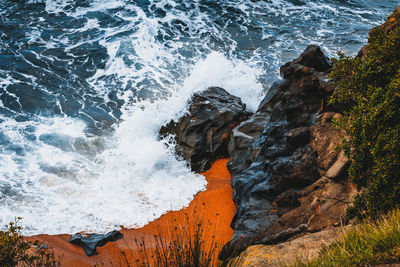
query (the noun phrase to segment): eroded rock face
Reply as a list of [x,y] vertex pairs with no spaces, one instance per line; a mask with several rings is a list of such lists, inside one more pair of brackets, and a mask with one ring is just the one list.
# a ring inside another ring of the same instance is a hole
[[[274,84],[264,98],[255,114],[232,130],[229,146],[231,160],[228,164],[232,177],[232,186],[234,190],[234,199],[237,209],[231,225],[235,232],[232,241],[225,245],[220,257],[224,259],[252,244],[281,242],[294,235],[309,231],[316,231],[340,222],[350,196],[354,191],[348,183],[339,179],[347,167],[347,159],[336,148],[339,143],[339,133],[333,130],[331,124],[332,118],[340,115],[332,111],[334,107],[326,107],[326,98],[331,94],[333,87],[326,75],[332,65],[318,46],[309,46],[300,57],[281,67],[281,73],[285,80]],[[329,178],[323,176],[328,172]]]
[[246,106],[238,97],[230,95],[227,91],[218,87],[211,87],[206,90],[193,96],[187,115],[183,116],[177,123],[172,122],[161,128],[160,135],[175,134],[178,147],[178,153],[186,160],[190,163],[192,170],[199,173],[207,170],[215,159],[225,157],[229,157],[228,146],[231,130],[241,122],[247,119],[252,114],[246,111]]

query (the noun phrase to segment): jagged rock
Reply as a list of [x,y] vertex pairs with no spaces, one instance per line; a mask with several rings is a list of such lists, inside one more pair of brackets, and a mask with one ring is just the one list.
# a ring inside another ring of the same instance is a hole
[[[254,115],[233,130],[229,148],[231,159],[229,166],[232,176],[232,183],[237,210],[232,225],[235,231],[232,241],[225,245],[220,255],[221,260],[234,255],[251,244],[274,244],[303,235],[341,224],[345,220],[344,216],[347,206],[352,203],[357,191],[348,179],[347,170],[349,161],[342,151],[337,150],[340,140],[339,136],[343,134],[332,128],[332,120],[355,104],[351,101],[341,104],[328,104],[327,99],[334,90],[333,82],[326,75],[330,70],[330,63],[317,46],[310,46],[300,57],[280,67],[284,80],[273,85]],[[301,253],[298,246],[291,244],[288,248],[294,248],[292,255],[281,248],[291,243],[281,243],[276,246],[262,246],[250,247],[236,266],[276,266],[282,257],[289,259],[298,257]],[[370,31],[370,38],[374,38],[377,34],[387,34],[400,26],[400,8],[399,6],[384,24],[375,28]],[[359,51],[358,57],[364,61],[369,52],[368,44]],[[310,168],[313,160],[315,164],[315,169]],[[321,106],[318,110],[318,100]]]
[[319,72],[324,72],[330,70],[332,66],[329,58],[325,56],[319,46],[310,45],[299,57],[291,62],[284,64],[281,68],[281,73],[283,78],[287,78],[297,73],[298,75],[298,71],[304,69],[304,67],[308,67],[313,69]]
[[114,230],[114,231],[109,232],[106,234],[93,234],[86,236],[81,235],[83,234],[76,234],[71,237],[69,241],[71,243],[79,246],[83,248],[87,256],[92,256],[97,254],[96,247],[101,247],[105,245],[106,243],[110,242],[114,242],[124,237],[123,236],[119,231]]
[[244,267],[257,267],[266,266],[275,267],[284,266],[292,264],[297,260],[308,260],[317,256],[322,246],[331,244],[335,241],[345,232],[352,228],[350,226],[346,226],[344,227],[332,228],[319,232],[302,236],[293,240],[276,245],[257,245],[251,246],[241,253],[239,257],[230,260],[227,266]]
[[207,170],[215,159],[229,156],[228,148],[229,138],[232,129],[251,115],[251,113],[247,112],[245,104],[238,97],[230,95],[227,91],[218,87],[211,87],[206,90],[193,96],[187,115],[183,116],[177,123],[172,122],[161,128],[160,135],[175,134],[178,147],[178,152],[183,158],[189,162],[193,171],[199,172],[203,172]]
[[309,143],[310,137],[310,127],[298,127],[300,128],[296,128],[289,131],[287,135],[288,143],[293,146],[295,147],[299,147],[303,146],[308,143]]
[[332,129],[331,120],[338,114],[325,107],[326,99],[333,91],[332,83],[326,76],[332,65],[318,46],[309,46],[299,58],[281,67],[281,73],[285,80],[274,83],[254,115],[232,130],[229,146],[228,146],[231,157],[228,167],[231,172],[234,197],[237,209],[231,225],[235,232],[232,240],[225,245],[220,255],[220,259],[225,259],[242,250],[250,244],[281,242],[292,236],[303,232],[319,230],[336,224],[340,221],[354,190],[347,182],[333,180],[322,176],[328,172],[331,178],[337,178],[346,170],[347,164],[336,149],[340,141],[338,132]]
[[[343,222],[346,209],[351,203],[351,199],[356,195],[356,189],[347,181],[337,182],[326,177],[321,177],[319,180],[302,190],[298,199],[299,206],[285,213],[268,229],[265,232],[254,239],[252,243],[259,244],[273,244],[287,239],[296,234],[304,232],[316,232],[328,227],[337,225]],[[288,229],[296,229],[291,232],[288,233]]]

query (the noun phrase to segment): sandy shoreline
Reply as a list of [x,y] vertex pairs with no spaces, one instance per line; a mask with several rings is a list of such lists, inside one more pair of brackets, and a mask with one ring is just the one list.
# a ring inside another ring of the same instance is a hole
[[215,238],[222,244],[230,240],[233,234],[230,224],[235,211],[235,206],[232,199],[232,189],[230,183],[230,174],[226,167],[227,159],[216,160],[211,169],[204,173],[208,182],[207,188],[205,191],[198,193],[188,207],[176,212],[169,212],[158,219],[139,229],[122,229],[121,232],[124,236],[124,238],[115,242],[109,242],[103,247],[96,248],[99,254],[88,258],[81,247],[73,245],[68,242],[70,235],[40,235],[26,238],[32,240],[38,240],[46,243],[48,247],[53,248],[56,255],[62,257],[62,266],[93,266],[97,264],[99,266],[110,266],[115,265],[120,266],[121,261],[125,261],[122,256],[123,251],[128,261],[132,262],[132,249],[136,248],[135,238],[153,240],[156,234],[170,231],[174,224],[177,222],[181,225],[187,225],[187,216],[189,219],[189,224],[198,223],[197,217],[200,217],[203,222],[211,225],[212,231],[206,231],[204,240],[211,240],[212,234],[216,233]]

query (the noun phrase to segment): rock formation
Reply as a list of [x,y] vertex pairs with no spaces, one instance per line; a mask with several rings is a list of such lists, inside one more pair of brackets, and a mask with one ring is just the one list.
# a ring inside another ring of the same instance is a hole
[[160,129],[160,136],[164,137],[172,133],[176,139],[178,154],[190,163],[192,170],[199,173],[208,170],[213,162],[219,158],[226,158],[229,156],[227,147],[231,130],[242,121],[247,119],[252,114],[246,111],[246,106],[238,97],[230,95],[227,91],[218,87],[212,87],[192,97],[190,106],[187,115],[184,116],[176,123],[172,121]]
[[348,165],[347,158],[335,148],[339,145],[339,133],[332,129],[331,121],[335,116],[340,116],[335,107],[327,106],[325,101],[334,88],[326,76],[332,65],[318,46],[309,46],[298,58],[281,67],[282,81],[276,82],[270,89],[254,115],[232,130],[229,146],[231,160],[228,165],[232,175],[232,186],[234,190],[234,198],[237,208],[231,227],[235,230],[234,238],[224,248],[220,256],[225,259],[253,244],[272,244],[284,241],[291,237],[307,232],[313,232],[341,223],[346,208],[354,194],[354,190],[343,176]]
[[228,167],[232,176],[233,198],[237,208],[231,226],[234,230],[233,239],[225,245],[220,255],[220,259],[226,259],[255,244],[275,244],[306,233],[315,232],[341,223],[347,207],[356,193],[346,178],[346,172],[348,161],[344,154],[336,149],[340,142],[339,133],[332,128],[332,120],[339,116],[344,107],[327,105],[327,99],[333,91],[332,82],[326,77],[331,68],[331,63],[318,46],[311,45],[296,59],[280,67],[283,79],[273,84],[253,115],[245,111],[245,105],[236,97],[230,95],[222,88],[212,87],[192,98],[188,113],[176,123],[172,122],[160,129],[160,136],[175,134],[178,151],[191,164],[192,170],[199,172],[205,171],[217,157],[231,157]]

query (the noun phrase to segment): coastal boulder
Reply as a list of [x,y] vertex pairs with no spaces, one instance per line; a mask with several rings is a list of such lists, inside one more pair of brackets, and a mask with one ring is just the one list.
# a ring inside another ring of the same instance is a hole
[[196,172],[203,172],[209,169],[215,159],[229,157],[228,146],[231,130],[241,122],[247,119],[252,114],[246,111],[246,106],[238,97],[230,95],[227,91],[219,87],[211,87],[200,93],[194,95],[190,101],[190,106],[186,115],[180,118],[178,122],[171,122],[160,129],[160,136],[163,137],[172,134],[175,138],[177,145],[177,153],[189,162],[192,170]]

